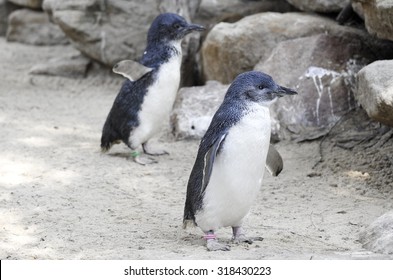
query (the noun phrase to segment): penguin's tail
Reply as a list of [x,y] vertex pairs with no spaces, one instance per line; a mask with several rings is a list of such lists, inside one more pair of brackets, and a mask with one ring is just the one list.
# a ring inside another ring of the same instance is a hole
[[101,140],[101,152],[104,153],[108,151],[109,151],[110,147],[112,146],[111,144],[107,142],[103,142],[103,140]]
[[101,141],[101,152],[104,153],[110,150],[110,149],[114,144],[118,144],[122,142],[120,140],[116,140],[116,141],[109,142],[105,142]]
[[190,219],[184,219],[183,222],[183,229],[186,229],[188,227],[193,227],[197,226],[194,220]]
[[108,151],[109,151],[109,150],[113,144],[108,135],[107,135],[103,132],[101,139],[101,152],[104,153]]
[[117,136],[117,135],[108,122],[109,121],[106,121],[103,128],[101,139],[101,152],[104,152],[102,153],[109,151],[113,144],[116,144],[121,142]]
[[189,202],[189,197],[187,197],[184,209],[183,222],[183,229],[185,229],[189,226],[192,227],[197,226],[197,223],[195,221],[195,215],[191,205]]

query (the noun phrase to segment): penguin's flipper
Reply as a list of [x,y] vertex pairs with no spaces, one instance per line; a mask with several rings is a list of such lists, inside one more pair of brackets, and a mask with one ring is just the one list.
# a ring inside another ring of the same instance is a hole
[[272,176],[278,176],[281,172],[283,168],[283,161],[281,156],[274,146],[270,144],[268,152],[265,167],[266,165],[266,168]]
[[191,173],[187,187],[187,194],[183,219],[183,228],[185,228],[191,224],[196,225],[195,218],[195,213],[202,207],[202,203],[205,191],[210,179],[215,159],[218,154],[227,134],[227,129],[223,132],[218,132],[214,128],[213,130],[208,131],[204,138],[202,139],[197,158]]
[[117,64],[113,66],[112,71],[123,76],[131,81],[133,81],[137,80],[144,75],[154,69],[150,68],[143,65],[135,61],[131,60],[124,60],[117,63]]
[[227,133],[223,133],[225,134],[220,135],[213,144],[208,150],[205,155],[204,161],[204,165],[203,176],[201,193],[203,193],[205,190],[209,182],[213,167],[215,159],[227,135]]

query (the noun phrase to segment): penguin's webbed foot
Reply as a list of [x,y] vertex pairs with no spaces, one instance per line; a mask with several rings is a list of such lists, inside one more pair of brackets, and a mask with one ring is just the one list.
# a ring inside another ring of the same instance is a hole
[[232,227],[233,233],[232,242],[236,244],[244,243],[251,244],[255,241],[263,241],[263,237],[259,237],[251,238],[246,236],[242,228],[240,227]]
[[156,163],[158,162],[154,159],[138,152],[133,152],[132,155],[133,161],[141,165],[147,165]]
[[219,243],[217,239],[209,239],[211,240],[207,240],[206,246],[208,251],[228,251],[230,250],[230,246],[225,244]]
[[165,155],[169,155],[169,153],[163,149],[153,148],[147,143],[146,143],[142,144],[142,145],[144,153],[150,155],[154,156]]
[[208,231],[207,233],[206,231],[204,238],[206,241],[207,242],[206,245],[208,251],[229,251],[231,246],[223,244],[219,243],[214,232],[215,231]]

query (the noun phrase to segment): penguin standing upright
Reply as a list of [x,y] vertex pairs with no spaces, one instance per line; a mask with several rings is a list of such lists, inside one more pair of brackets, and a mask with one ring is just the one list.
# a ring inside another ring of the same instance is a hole
[[221,105],[215,114],[207,131],[201,141],[195,163],[188,182],[183,224],[184,228],[190,223],[199,226],[205,234],[208,250],[229,250],[228,246],[219,243],[214,232],[222,227],[231,226],[233,231],[233,242],[252,242],[252,240],[246,237],[242,229],[242,221],[248,212],[260,188],[263,177],[270,142],[271,124],[269,106],[281,96],[297,94],[294,90],[277,85],[269,75],[255,71],[250,71],[237,76],[229,88]]
[[[202,31],[206,29],[199,25],[187,23],[183,17],[170,13],[164,13],[156,17],[149,29],[147,39],[147,46],[140,61],[141,65],[132,61],[121,62],[114,66],[113,71],[127,77],[118,94],[108,115],[102,131],[101,144],[102,151],[108,151],[113,144],[123,141],[129,147],[135,151],[141,144],[145,153],[151,155],[165,154],[165,151],[153,151],[147,142],[161,130],[164,121],[168,119],[176,97],[180,81],[180,70],[182,59],[181,41],[188,34],[194,31]],[[140,156],[138,152],[133,152],[135,162],[143,164],[155,162],[148,158]],[[135,70],[134,74],[127,73],[131,68]]]

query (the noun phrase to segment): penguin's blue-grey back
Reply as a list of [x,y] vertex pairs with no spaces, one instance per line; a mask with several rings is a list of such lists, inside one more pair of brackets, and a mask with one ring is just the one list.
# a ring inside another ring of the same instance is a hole
[[128,139],[133,128],[139,126],[139,121],[138,114],[145,95],[146,95],[147,87],[154,82],[155,70],[144,75],[143,77],[136,81],[125,80],[116,98],[105,122],[101,139],[101,149],[105,151],[109,150],[113,142],[120,140],[127,144],[128,143]]

